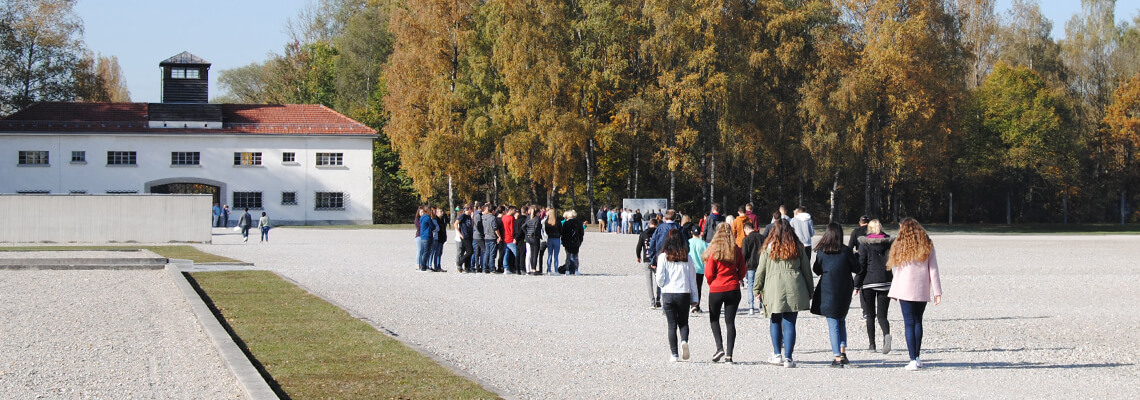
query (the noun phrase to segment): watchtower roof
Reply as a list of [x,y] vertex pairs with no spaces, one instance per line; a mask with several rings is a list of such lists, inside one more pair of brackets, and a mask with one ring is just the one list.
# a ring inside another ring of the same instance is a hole
[[183,52],[169,58],[160,63],[160,66],[173,65],[204,65],[208,66],[212,64],[201,58],[186,51]]

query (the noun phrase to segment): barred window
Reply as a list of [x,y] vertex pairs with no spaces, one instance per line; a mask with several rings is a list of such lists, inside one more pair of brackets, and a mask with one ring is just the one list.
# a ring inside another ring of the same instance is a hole
[[16,194],[48,194],[52,193],[48,190],[21,190],[16,192],[18,193]]
[[173,165],[200,165],[200,152],[172,152],[171,155],[172,160],[171,163]]
[[200,79],[200,70],[196,68],[171,68],[171,79]]
[[137,165],[136,160],[136,151],[107,151],[107,165]]
[[339,166],[343,165],[343,153],[316,153],[316,166]]
[[49,165],[49,151],[18,151],[18,165]]
[[282,192],[281,205],[297,205],[297,200],[296,191],[290,192]]
[[136,194],[139,192],[136,190],[109,190],[105,192],[108,194]]
[[262,165],[262,152],[234,152],[234,166],[241,166]]
[[342,192],[316,192],[315,210],[343,210],[345,207],[345,194]]
[[74,163],[84,163],[86,162],[85,151],[72,151],[71,154],[71,162]]
[[282,155],[282,161],[286,163],[289,163],[296,162],[295,153],[296,152],[283,152]]
[[233,192],[233,209],[238,210],[246,208],[253,209],[262,209],[262,192]]

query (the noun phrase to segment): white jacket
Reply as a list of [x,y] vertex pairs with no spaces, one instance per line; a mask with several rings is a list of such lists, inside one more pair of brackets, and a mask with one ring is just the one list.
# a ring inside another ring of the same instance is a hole
[[815,234],[813,223],[810,214],[806,212],[803,212],[798,214],[788,222],[792,228],[793,228],[798,238],[804,246],[812,246],[812,238]]
[[693,264],[693,255],[690,255],[687,261],[682,262],[668,261],[667,256],[664,252],[658,256],[656,274],[656,283],[661,289],[661,293],[687,293],[691,295],[691,302],[695,303],[699,302],[699,294],[697,290],[695,268]]

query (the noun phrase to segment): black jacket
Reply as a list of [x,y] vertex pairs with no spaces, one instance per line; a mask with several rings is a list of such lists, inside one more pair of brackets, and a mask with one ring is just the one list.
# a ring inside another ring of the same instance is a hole
[[760,256],[759,254],[764,242],[766,238],[763,234],[758,231],[754,231],[747,235],[742,242],[742,251],[746,261],[746,266],[748,270],[755,270],[757,269]]
[[544,228],[546,232],[548,239],[560,239],[562,230],[562,223],[558,221],[556,216],[549,216],[546,218],[555,218],[555,222],[553,225],[549,224],[544,224]]
[[818,301],[820,314],[827,317],[840,319],[845,318],[851,305],[854,286],[852,275],[857,269],[858,265],[855,256],[847,246],[841,246],[840,252],[833,254],[828,254],[821,251],[816,253],[813,270],[820,278],[818,285]]
[[715,234],[716,229],[719,224],[724,222],[725,218],[723,215],[719,214],[710,213],[706,219],[704,231],[703,238],[707,243],[711,243],[712,239]]
[[853,252],[857,252],[859,248],[859,244],[858,239],[861,237],[866,236],[867,232],[867,226],[861,226],[852,230],[850,236],[848,245],[852,250]]
[[883,284],[888,287],[893,279],[893,275],[891,271],[886,270],[886,264],[893,241],[892,237],[880,238],[869,238],[865,236],[858,239],[860,247],[859,258],[859,265],[854,283],[856,287],[861,289],[868,285]]
[[583,223],[575,218],[574,218],[563,221],[561,234],[562,238],[562,244],[569,254],[577,254],[583,241],[584,234]]
[[656,227],[648,227],[640,234],[635,251],[639,262],[647,262],[652,256],[650,253],[649,243],[654,234]]
[[529,217],[524,224],[524,234],[525,240],[535,242],[541,241],[543,227],[542,220],[536,217]]
[[472,217],[465,214],[460,214],[457,218],[458,230],[461,235],[463,240],[467,241],[472,240],[473,231],[474,231],[473,221]]
[[514,219],[513,236],[514,242],[520,246],[525,240],[526,236],[525,225],[528,219],[526,215],[520,215]]

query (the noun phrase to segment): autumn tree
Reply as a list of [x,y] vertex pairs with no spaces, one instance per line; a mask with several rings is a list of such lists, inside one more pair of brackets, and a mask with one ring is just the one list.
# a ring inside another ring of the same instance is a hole
[[995,11],[995,0],[958,0],[957,3],[960,14],[963,43],[968,58],[966,83],[968,89],[972,90],[978,87],[991,70],[998,56],[1000,42],[996,39],[999,34],[1000,22]]
[[[1117,88],[1105,113],[1102,131],[1102,143],[1106,157],[1105,165],[1122,193],[1136,189],[1136,185],[1140,180],[1140,164],[1137,159],[1137,151],[1140,147],[1140,73],[1137,73]],[[1122,203],[1120,216],[1122,225],[1127,219],[1127,208]],[[1126,201],[1126,195],[1122,194],[1122,201]]]
[[88,51],[80,60],[75,69],[73,76],[75,83],[75,97],[77,101],[92,102],[130,102],[130,95],[121,69],[115,56],[106,57],[101,55],[97,56]]
[[75,98],[75,79],[76,69],[85,50],[82,42],[83,24],[74,10],[75,0],[7,0],[0,12],[0,86],[0,115],[7,115],[38,101],[67,101]]

